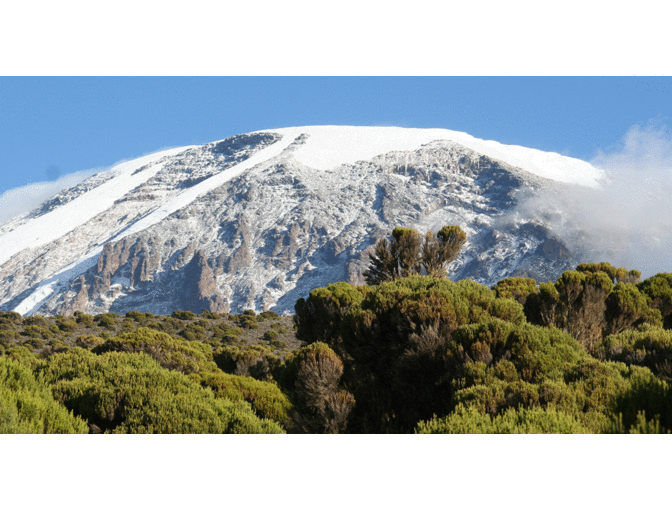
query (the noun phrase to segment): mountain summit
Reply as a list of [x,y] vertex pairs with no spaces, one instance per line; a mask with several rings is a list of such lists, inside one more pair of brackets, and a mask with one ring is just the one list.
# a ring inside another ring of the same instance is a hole
[[554,279],[578,261],[540,217],[523,222],[510,219],[523,194],[568,186],[597,187],[603,173],[585,162],[553,153],[477,139],[467,134],[441,129],[411,129],[392,127],[314,126],[274,129],[243,134],[201,146],[173,148],[120,164],[56,195],[36,209],[0,226],[0,310],[44,315],[138,311],[167,314],[176,309],[241,313],[244,309],[288,311],[312,289],[340,280],[360,284],[375,242],[397,226],[436,231],[443,225],[458,224],[468,234],[467,244],[448,270],[451,279],[471,278],[488,286],[512,274],[530,276],[538,280]]

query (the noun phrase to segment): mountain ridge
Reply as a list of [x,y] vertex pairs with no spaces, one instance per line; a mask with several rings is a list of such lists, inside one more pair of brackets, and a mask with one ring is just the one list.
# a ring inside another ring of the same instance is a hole
[[[294,302],[315,287],[342,280],[363,284],[361,273],[366,268],[371,247],[397,225],[435,231],[442,224],[460,224],[469,236],[462,253],[449,269],[451,278],[471,277],[489,285],[506,276],[525,273],[542,280],[559,274],[576,262],[562,242],[540,221],[506,225],[504,219],[517,205],[521,194],[569,185],[595,185],[601,172],[584,162],[556,155],[540,157],[537,150],[480,141],[463,133],[435,130],[321,126],[257,131],[198,146],[175,148],[121,164],[50,199],[0,236],[0,309],[43,315],[138,310],[162,313],[202,306],[216,311],[273,309],[281,313],[293,310]],[[451,139],[430,139],[442,133],[501,154],[513,153],[517,162],[530,153],[529,171],[477,152]],[[565,160],[569,169],[563,182],[544,177]],[[100,200],[77,217],[82,204],[93,204],[107,190],[113,190]],[[589,174],[576,178],[576,168],[590,169]],[[538,161],[553,161],[553,168],[540,167]],[[396,144],[400,148],[368,156]]]

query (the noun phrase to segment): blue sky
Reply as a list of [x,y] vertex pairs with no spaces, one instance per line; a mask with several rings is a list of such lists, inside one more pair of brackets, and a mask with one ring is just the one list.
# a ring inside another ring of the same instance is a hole
[[552,151],[590,161],[601,151],[617,150],[622,138],[633,125],[654,121],[663,126],[672,125],[672,79],[659,77],[0,77],[0,192],[29,183],[50,180],[69,173],[103,167],[165,147],[205,143],[245,132],[274,127],[325,124],[352,125],[390,125],[424,128],[445,128],[469,133],[475,137]]

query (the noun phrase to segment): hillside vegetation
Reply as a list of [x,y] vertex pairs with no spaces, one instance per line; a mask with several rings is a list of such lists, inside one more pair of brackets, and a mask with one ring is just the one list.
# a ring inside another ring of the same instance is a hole
[[[0,432],[9,433],[463,433],[669,433],[672,425],[672,274],[659,274],[641,282],[639,272],[606,264],[582,264],[553,282],[538,284],[530,278],[508,278],[489,288],[469,280],[454,282],[440,276],[442,264],[453,259],[455,251],[446,249],[428,277],[421,263],[407,264],[405,272],[389,270],[395,257],[423,261],[421,254],[378,245],[376,284],[357,286],[341,282],[314,290],[296,303],[296,316],[283,318],[272,312],[234,315],[177,311],[168,317],[136,312],[92,316],[77,312],[73,317],[23,317],[15,313],[0,313]],[[411,230],[397,230],[395,239],[399,247]],[[413,249],[421,250],[421,240],[414,238]]]

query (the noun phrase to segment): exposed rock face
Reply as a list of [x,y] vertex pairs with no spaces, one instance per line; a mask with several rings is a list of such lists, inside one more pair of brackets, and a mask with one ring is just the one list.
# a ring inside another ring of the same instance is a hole
[[[134,310],[169,313],[176,309],[242,312],[246,309],[292,311],[297,298],[306,296],[313,288],[339,281],[363,284],[362,272],[369,266],[369,254],[377,240],[398,226],[437,231],[442,225],[460,224],[469,238],[457,260],[451,265],[449,276],[454,279],[470,278],[490,286],[507,276],[524,275],[545,281],[578,264],[566,247],[540,220],[519,224],[501,221],[518,203],[518,192],[557,184],[445,140],[428,143],[416,150],[389,152],[367,160],[323,170],[308,167],[295,158],[293,153],[311,138],[304,134],[289,141],[270,158],[255,160],[283,137],[271,132],[237,136],[162,159],[160,169],[150,165],[133,170],[136,177],[144,172],[150,177],[99,215],[48,244],[16,254],[0,268],[0,309],[29,313],[70,315],[76,310],[96,313]],[[249,161],[250,168],[204,192],[141,230],[135,226],[192,190]],[[35,214],[45,214],[80,195],[103,178],[58,194],[61,198],[47,202]]]

